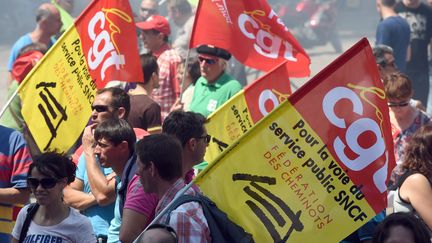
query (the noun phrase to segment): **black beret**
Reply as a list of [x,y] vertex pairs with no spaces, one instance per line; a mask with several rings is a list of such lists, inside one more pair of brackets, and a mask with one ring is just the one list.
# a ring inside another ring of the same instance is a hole
[[200,54],[202,54],[214,56],[227,60],[228,60],[231,58],[231,54],[227,51],[221,48],[216,47],[211,45],[202,45],[197,48],[197,52]]

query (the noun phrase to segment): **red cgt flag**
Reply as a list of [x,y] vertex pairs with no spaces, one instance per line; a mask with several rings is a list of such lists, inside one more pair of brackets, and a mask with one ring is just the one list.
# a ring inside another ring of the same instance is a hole
[[250,67],[264,71],[269,71],[277,65],[287,60],[291,77],[302,77],[309,76],[310,72],[309,66],[310,60],[308,56],[304,50],[265,0],[237,0],[233,1],[221,0],[200,0],[198,6],[193,30],[189,47],[193,48],[203,44],[213,45],[227,50],[233,54],[240,62]]

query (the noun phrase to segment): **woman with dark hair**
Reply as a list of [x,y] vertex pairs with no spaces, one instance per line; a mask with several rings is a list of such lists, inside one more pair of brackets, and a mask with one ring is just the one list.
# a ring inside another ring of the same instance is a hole
[[412,212],[424,221],[431,230],[432,228],[432,216],[431,212],[432,208],[432,188],[430,178],[432,178],[432,124],[428,124],[421,127],[415,132],[405,150],[405,158],[402,167],[405,172],[401,177],[397,184],[397,189],[394,198],[394,212]]
[[393,242],[416,243],[424,243],[431,242],[429,234],[428,229],[425,224],[411,213],[400,212],[398,213],[394,213],[385,218],[377,227],[375,231],[373,239],[373,243],[388,243]]
[[[76,166],[68,156],[54,152],[46,152],[36,157],[29,168],[27,182],[37,201],[35,205],[28,205],[21,210],[12,233],[13,237],[13,242],[35,242],[37,238],[39,242],[95,242],[96,240],[91,224],[88,218],[82,215],[77,211],[64,204],[62,196],[64,188],[75,179]],[[27,217],[31,218],[30,224],[22,229]]]

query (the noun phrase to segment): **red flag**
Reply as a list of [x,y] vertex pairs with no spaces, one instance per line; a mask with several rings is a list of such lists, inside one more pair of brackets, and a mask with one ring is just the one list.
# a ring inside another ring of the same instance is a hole
[[75,27],[79,34],[82,46],[83,52],[80,62],[86,60],[90,75],[95,81],[97,87],[102,88],[110,81],[117,81],[134,82],[142,80],[142,75],[138,51],[138,47],[136,37],[136,32],[131,9],[129,4],[124,4],[122,0],[114,1],[93,1],[79,17],[75,23]]
[[309,66],[310,60],[308,56],[304,50],[265,0],[237,0],[233,1],[221,0],[201,0],[198,6],[193,30],[189,47],[193,48],[203,44],[213,45],[227,50],[233,54],[240,62],[250,67],[264,71],[269,71],[277,65],[288,59],[289,72],[290,77],[304,77],[310,74]]
[[[363,195],[377,213],[386,207],[387,191],[386,183],[395,164],[393,149],[393,142],[388,108],[383,85],[380,79],[372,51],[367,40],[362,39],[332,63],[294,93],[288,99],[325,143],[328,150],[339,160],[343,171],[335,171],[328,168],[340,182],[347,175],[357,186],[358,190],[354,188],[348,193],[359,197]],[[345,195],[336,195],[335,199],[344,198]],[[328,156],[321,153],[322,158]]]

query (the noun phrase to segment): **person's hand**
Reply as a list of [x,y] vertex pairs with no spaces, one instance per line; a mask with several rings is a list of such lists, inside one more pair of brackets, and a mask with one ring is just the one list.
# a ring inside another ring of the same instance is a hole
[[176,111],[179,110],[183,110],[183,108],[184,104],[180,101],[180,98],[177,98],[170,110],[170,112]]
[[84,149],[84,152],[88,155],[92,154],[95,144],[94,135],[93,135],[95,127],[96,129],[97,124],[92,124],[88,126],[84,129],[84,130],[82,138],[82,145]]

